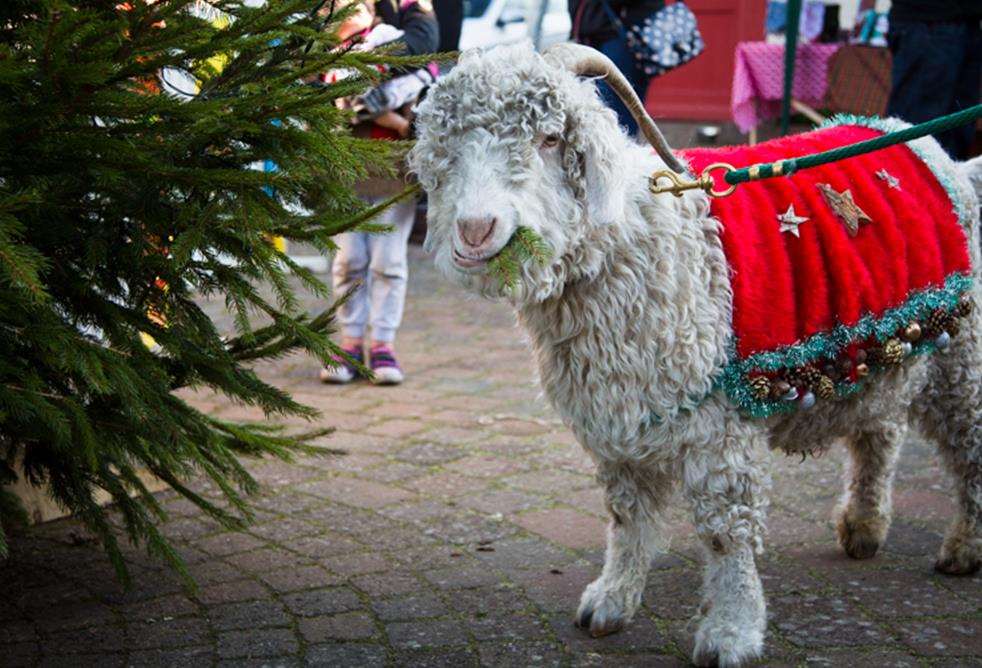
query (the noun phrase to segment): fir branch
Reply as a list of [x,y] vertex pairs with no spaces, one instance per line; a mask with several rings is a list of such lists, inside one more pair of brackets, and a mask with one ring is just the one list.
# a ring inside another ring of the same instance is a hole
[[551,258],[552,251],[548,243],[532,230],[526,227],[520,227],[501,251],[488,262],[488,271],[498,282],[504,291],[510,291],[518,284],[522,267],[527,261],[543,266],[547,264]]

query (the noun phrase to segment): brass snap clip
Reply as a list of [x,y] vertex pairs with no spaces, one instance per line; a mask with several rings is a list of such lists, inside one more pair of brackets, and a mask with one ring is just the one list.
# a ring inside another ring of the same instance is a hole
[[[719,191],[715,190],[715,182],[711,175],[714,170],[722,169],[726,172],[734,171],[735,167],[726,163],[719,162],[711,164],[704,168],[699,178],[693,181],[683,181],[678,174],[670,170],[660,170],[653,173],[649,178],[649,189],[652,194],[671,193],[677,197],[681,197],[684,191],[696,189],[701,189],[712,197],[724,197],[735,191],[736,185],[729,185],[726,189]],[[658,181],[663,178],[667,178],[672,183],[659,185]]]

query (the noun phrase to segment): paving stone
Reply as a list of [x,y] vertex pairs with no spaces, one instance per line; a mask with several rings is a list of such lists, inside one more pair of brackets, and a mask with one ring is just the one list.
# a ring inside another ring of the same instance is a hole
[[102,626],[82,629],[58,632],[46,635],[41,643],[44,654],[54,656],[73,654],[90,653],[121,652],[127,650],[127,640],[121,628],[114,626]]
[[280,602],[268,601],[250,601],[217,605],[209,607],[208,614],[213,628],[220,630],[289,626],[290,618]]
[[299,644],[292,630],[286,629],[260,629],[256,630],[228,631],[219,634],[217,648],[218,656],[223,659],[245,659],[269,657],[279,657],[297,652],[299,648]]
[[561,650],[551,643],[543,642],[525,642],[495,641],[479,643],[479,655],[481,664],[485,666],[493,666],[501,668],[525,668],[529,666],[541,666],[549,668],[556,668],[564,664],[564,656]]
[[305,665],[331,668],[349,666],[377,666],[384,665],[386,658],[386,653],[383,647],[378,645],[347,643],[338,643],[312,646],[307,648]]
[[462,625],[454,620],[419,620],[404,622],[393,622],[385,625],[386,632],[392,645],[400,649],[417,649],[427,647],[455,645],[463,645],[468,642],[468,636]]
[[259,574],[259,578],[268,586],[276,592],[283,593],[324,587],[342,583],[339,578],[329,574],[319,566],[305,566]]
[[496,610],[494,614],[475,616],[469,619],[466,623],[470,633],[479,640],[500,640],[504,641],[537,640],[546,640],[551,634],[547,626],[538,616],[515,613],[501,613]]
[[474,587],[498,582],[498,577],[493,572],[479,564],[469,564],[423,572],[423,577],[439,589],[453,589]]
[[486,490],[476,494],[464,497],[461,501],[461,505],[489,514],[500,513],[507,514],[526,510],[544,505],[546,501],[540,497],[515,490],[501,489],[497,490]]
[[299,668],[302,664],[301,660],[296,656],[284,655],[280,656],[244,659],[244,658],[223,659],[218,661],[216,665],[220,668]]
[[384,572],[391,568],[391,562],[381,555],[374,553],[363,553],[359,554],[338,555],[321,559],[320,563],[330,571],[344,577],[372,573]]
[[583,549],[603,545],[606,540],[606,524],[595,517],[566,508],[557,507],[545,510],[528,512],[511,518],[513,522],[530,531],[564,546],[576,549]]
[[373,598],[378,598],[401,594],[407,594],[421,590],[424,585],[416,576],[408,573],[401,573],[389,570],[389,571],[377,574],[359,576],[350,580],[351,585]]
[[501,458],[489,455],[472,455],[448,464],[446,468],[468,476],[488,479],[496,478],[528,469],[527,464],[518,460]]
[[423,650],[410,649],[399,653],[395,664],[401,668],[458,668],[477,667],[479,661],[477,656],[471,649],[455,648],[453,649]]
[[569,492],[597,486],[595,481],[589,476],[558,470],[539,470],[507,477],[503,481],[508,485],[534,493],[554,494],[560,492],[564,495]]
[[187,617],[175,619],[162,619],[151,622],[147,621],[138,621],[127,625],[125,636],[125,645],[127,649],[171,648],[192,645],[202,645],[210,640],[207,625],[202,619]]
[[300,633],[308,643],[317,643],[329,641],[344,641],[365,640],[375,635],[376,629],[372,618],[364,612],[353,612],[330,616],[322,616],[299,619],[298,626]]
[[445,444],[432,442],[424,442],[401,450],[396,456],[397,459],[422,466],[430,466],[444,464],[459,459],[465,455],[465,451],[460,448]]
[[404,438],[422,431],[426,428],[426,424],[420,421],[405,419],[392,419],[374,425],[365,429],[368,433],[384,437],[399,438]]
[[[177,617],[198,614],[198,606],[186,596],[182,595],[173,595],[126,605],[119,608],[120,615],[126,620],[137,620],[160,619],[166,617]],[[88,613],[83,619],[88,619]]]
[[944,578],[927,571],[902,569],[904,570],[876,571],[869,570],[834,574],[825,574],[825,578],[832,580],[849,599],[880,617],[884,618],[967,614],[975,611],[979,607],[953,596],[939,584]]
[[408,499],[413,496],[410,492],[391,486],[354,478],[335,477],[328,480],[306,483],[297,488],[316,496],[347,505],[363,508],[377,508]]
[[479,560],[487,565],[507,571],[520,570],[533,570],[544,573],[571,563],[575,558],[569,551],[538,537],[510,536],[500,540],[469,546],[468,552],[472,553]]
[[214,661],[214,651],[209,645],[191,648],[130,651],[126,664],[130,666],[149,668],[153,667],[166,668],[177,666],[192,668],[201,668],[212,666]]
[[769,616],[781,634],[794,644],[801,647],[821,647],[883,645],[892,641],[892,637],[875,622],[842,597],[837,596],[808,593],[771,597]]
[[915,620],[895,623],[893,627],[901,641],[919,654],[929,656],[982,656],[982,619],[938,619],[936,620]]
[[809,651],[804,660],[804,664],[809,668],[829,668],[848,665],[876,666],[882,668],[914,668],[923,664],[916,658],[900,651],[887,651],[879,650],[865,651],[861,649],[849,649],[851,650]]
[[558,573],[535,571],[516,572],[511,576],[522,588],[527,596],[539,607],[547,611],[565,611],[571,620],[579,601],[583,589],[600,574],[596,569],[573,565],[562,570]]
[[251,550],[260,547],[265,543],[259,539],[246,533],[229,533],[200,539],[194,543],[196,547],[213,556],[223,556]]
[[354,591],[345,587],[337,587],[333,588],[298,592],[282,596],[281,599],[291,613],[304,617],[310,617],[352,611],[362,607],[362,603]]
[[[439,597],[431,593],[421,593],[373,601],[372,606],[375,615],[382,621],[402,621],[441,616],[447,613],[448,609]],[[452,600],[459,600],[463,592],[455,592]]]
[[262,585],[255,581],[242,579],[201,588],[197,596],[198,600],[206,605],[267,598],[268,592]]
[[671,640],[669,636],[663,632],[647,617],[637,617],[620,632],[601,638],[593,638],[585,631],[576,627],[573,623],[573,614],[551,615],[549,622],[557,638],[575,655],[586,653],[606,654],[623,651],[628,648],[633,651],[646,650],[668,651]]
[[310,559],[316,560],[331,555],[342,555],[349,554],[354,551],[359,551],[365,548],[355,540],[345,537],[332,534],[325,535],[311,536],[291,541],[288,548]]
[[6,622],[0,625],[0,646],[10,645],[10,644],[35,641],[37,637],[37,631],[34,623],[26,620],[20,620],[13,622]]
[[47,654],[42,657],[37,665],[44,668],[77,668],[80,664],[110,668],[125,665],[125,655],[121,654],[101,653],[83,655],[71,654]]
[[[577,668],[679,668],[691,666],[690,662],[681,659],[675,656],[664,654],[641,653],[637,654],[619,654],[601,655],[594,653],[589,653],[575,656],[572,665]],[[767,662],[767,666],[779,666],[782,664]]]

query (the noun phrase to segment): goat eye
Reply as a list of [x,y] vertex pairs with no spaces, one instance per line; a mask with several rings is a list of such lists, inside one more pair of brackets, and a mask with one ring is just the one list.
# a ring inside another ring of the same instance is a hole
[[556,134],[550,134],[545,136],[540,145],[544,148],[551,148],[557,146],[561,140],[560,135]]

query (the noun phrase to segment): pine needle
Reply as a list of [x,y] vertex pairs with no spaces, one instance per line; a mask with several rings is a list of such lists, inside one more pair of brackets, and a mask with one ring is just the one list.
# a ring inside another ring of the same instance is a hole
[[522,264],[532,262],[543,267],[551,260],[552,250],[548,243],[534,231],[526,227],[519,227],[506,246],[488,264],[488,272],[496,278],[504,291],[511,291],[517,285],[520,278]]

